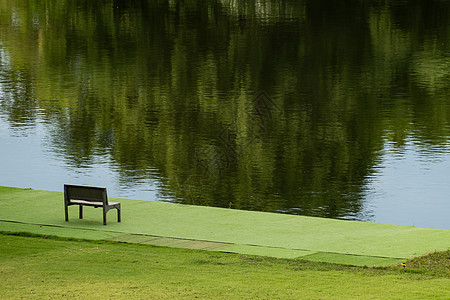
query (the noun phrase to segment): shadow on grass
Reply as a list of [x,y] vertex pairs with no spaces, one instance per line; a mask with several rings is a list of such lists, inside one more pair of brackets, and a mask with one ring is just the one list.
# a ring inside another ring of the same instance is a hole
[[[161,246],[138,244],[131,244],[135,246],[154,248],[166,248],[170,251],[188,251],[203,252],[206,257],[194,260],[190,263],[202,265],[226,265],[235,264],[246,265],[269,266],[276,264],[281,265],[285,265],[288,269],[296,271],[343,271],[361,273],[368,275],[403,274],[418,275],[424,275],[417,279],[423,279],[423,276],[431,278],[436,277],[450,278],[450,250],[438,252],[430,253],[424,256],[414,258],[407,261],[403,264],[385,267],[354,266],[331,263],[310,261],[299,259],[290,259],[238,254],[209,251],[197,250],[178,249]],[[126,243],[102,240],[94,240],[63,237],[51,235],[44,235],[26,232],[14,232],[0,231],[0,235],[5,235],[65,241],[76,242],[86,242],[94,244],[126,244]]]

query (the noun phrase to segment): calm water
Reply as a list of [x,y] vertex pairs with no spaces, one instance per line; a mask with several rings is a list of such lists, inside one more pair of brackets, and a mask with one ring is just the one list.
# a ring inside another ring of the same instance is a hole
[[0,185],[61,191],[64,183],[107,186],[110,196],[316,216],[450,229],[450,3],[443,1],[263,1],[131,1],[46,1],[1,1],[0,9]]

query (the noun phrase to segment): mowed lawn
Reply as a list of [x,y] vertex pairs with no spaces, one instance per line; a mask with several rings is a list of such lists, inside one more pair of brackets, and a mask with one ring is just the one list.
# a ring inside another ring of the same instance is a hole
[[31,299],[68,298],[103,299],[119,298],[140,299],[346,299],[450,299],[450,251],[438,253],[406,263],[406,267],[398,266],[382,268],[353,267],[331,264],[203,251],[107,242],[75,240],[47,237],[34,237],[0,234],[0,298],[5,299],[27,298]]

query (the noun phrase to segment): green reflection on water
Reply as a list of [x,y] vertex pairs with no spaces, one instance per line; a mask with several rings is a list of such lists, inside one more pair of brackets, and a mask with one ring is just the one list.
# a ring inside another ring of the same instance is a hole
[[439,1],[406,3],[394,1],[216,1],[137,1],[130,3],[119,1],[24,1],[5,1],[0,4],[0,75],[2,79],[1,114],[13,129],[44,122],[51,132],[49,148],[66,159],[68,166],[75,168],[94,164],[94,157],[107,155],[117,166],[123,182],[152,176],[159,179],[165,195],[172,200],[184,203],[341,218],[372,219],[364,201],[367,183],[379,159],[386,139],[400,150],[411,135],[426,148],[446,144],[449,136],[449,103],[448,96],[450,65],[449,4]]

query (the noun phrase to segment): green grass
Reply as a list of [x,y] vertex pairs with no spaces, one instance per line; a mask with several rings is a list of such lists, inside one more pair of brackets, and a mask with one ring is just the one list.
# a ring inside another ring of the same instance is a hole
[[83,220],[78,219],[78,211],[76,207],[69,208],[69,222],[64,222],[63,193],[46,191],[5,187],[0,187],[0,230],[13,232],[24,231],[50,235],[101,240],[110,239],[127,242],[126,237],[134,239],[136,235],[144,235],[193,241],[202,241],[224,243],[223,247],[214,250],[250,255],[263,255],[281,258],[301,258],[312,261],[367,266],[385,266],[435,251],[449,250],[450,230],[444,230],[353,221],[349,221],[282,214],[228,209],[129,199],[111,199],[121,202],[123,213],[122,223],[116,221],[114,212],[109,213],[107,226],[102,225],[101,210],[86,207]]
[[113,298],[166,299],[189,299],[193,298],[208,299],[357,299],[420,299],[429,298],[450,299],[450,268],[449,263],[450,251],[435,253],[406,262],[406,269],[401,266],[380,268],[354,267],[333,264],[222,253],[129,244],[56,238],[33,235],[27,236],[0,234],[0,294],[2,299],[30,298],[34,299],[67,298],[109,299]]
[[438,276],[450,278],[450,250],[446,251],[431,253],[427,255],[420,257],[415,258],[408,261],[407,265],[408,269],[416,271],[422,274],[433,276]]

